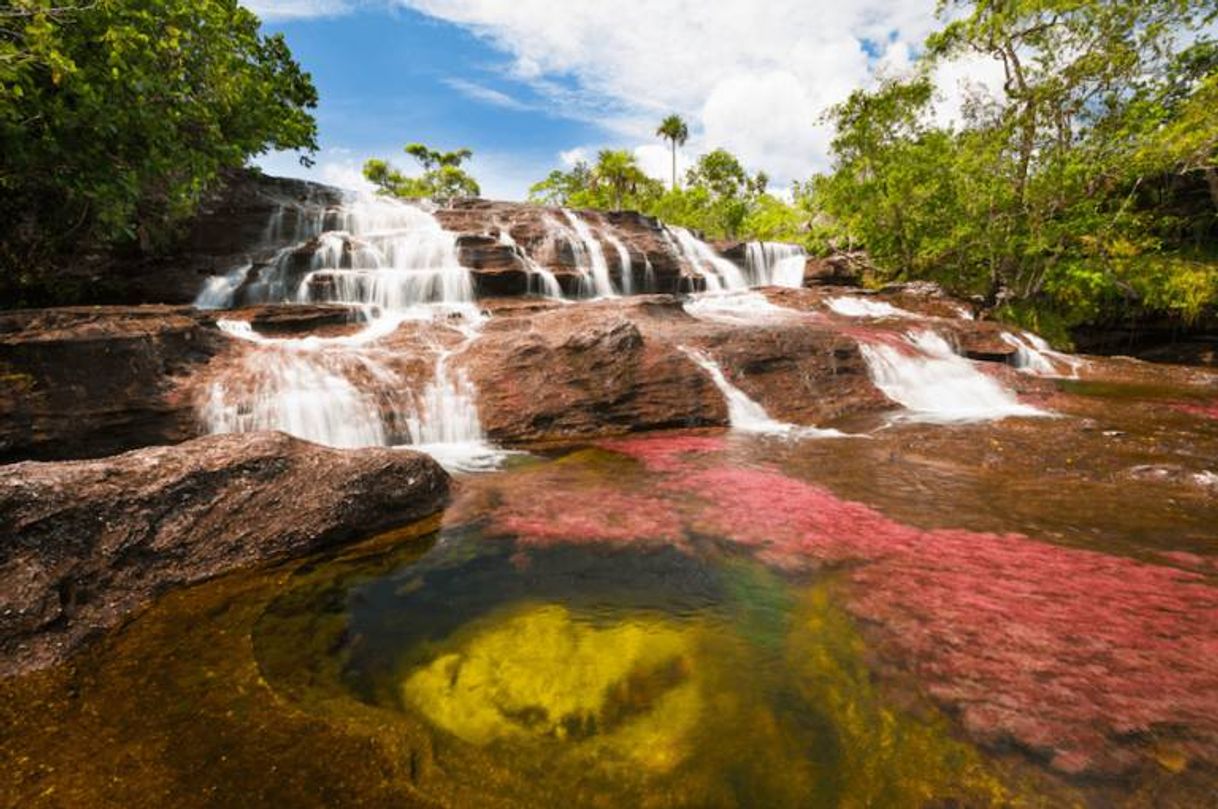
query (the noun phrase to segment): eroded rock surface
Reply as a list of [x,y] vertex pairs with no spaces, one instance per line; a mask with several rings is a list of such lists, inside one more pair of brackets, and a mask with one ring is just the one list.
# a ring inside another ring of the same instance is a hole
[[53,664],[101,630],[113,627],[168,587],[188,584],[277,557],[299,556],[423,518],[439,510],[447,498],[449,477],[430,456],[400,450],[368,449],[355,452],[324,448],[276,432],[201,438],[178,446],[143,449],[103,460],[49,463],[25,462],[0,469],[0,676]]

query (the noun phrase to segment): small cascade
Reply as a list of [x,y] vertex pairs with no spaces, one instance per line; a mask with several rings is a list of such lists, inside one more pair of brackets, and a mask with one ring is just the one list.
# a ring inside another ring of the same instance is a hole
[[500,243],[513,248],[514,253],[523,261],[529,274],[528,287],[528,292],[539,294],[544,297],[559,298],[563,297],[562,289],[554,273],[537,263],[515,240],[511,235],[509,228],[496,221]]
[[633,265],[630,253],[625,244],[609,230],[605,230],[605,238],[615,250],[618,256],[620,271],[620,287],[623,295],[634,295],[633,282]]
[[836,430],[802,426],[778,421],[769,416],[763,407],[729,382],[718,364],[705,353],[685,346],[677,347],[706,372],[723,395],[727,404],[731,429],[743,432],[794,437],[845,437],[843,433]]
[[608,265],[602,246],[586,222],[574,212],[563,208],[562,213],[568,224],[567,238],[574,252],[577,266],[584,276],[584,291],[587,297],[616,297],[609,273]]
[[684,311],[698,319],[741,324],[759,324],[798,316],[797,312],[771,303],[762,293],[754,291],[734,291],[730,292],[710,292],[693,295],[683,305]]
[[1019,402],[1016,396],[997,381],[978,370],[971,361],[956,354],[943,338],[929,330],[906,333],[903,346],[880,342],[859,344],[874,383],[888,398],[905,407],[917,420],[946,423],[1000,419],[1011,416],[1046,416],[1045,412]]
[[679,227],[665,227],[663,231],[674,252],[697,270],[705,282],[707,291],[742,290],[748,288],[749,283],[743,272],[731,261],[723,258],[716,253],[712,247],[696,237],[687,229]]
[[353,448],[388,445],[391,437],[381,413],[402,408],[404,402],[393,402],[402,380],[370,356],[352,353],[346,346],[335,349],[314,337],[311,342],[267,339],[256,333],[246,321],[219,320],[217,326],[232,337],[258,345],[243,355],[238,370],[213,382],[199,415],[210,433],[241,433],[265,430],[279,430],[309,441],[341,448]]
[[807,259],[806,252],[801,246],[783,243],[769,242],[751,242],[746,245],[746,273],[749,286],[776,286],[794,288],[799,288],[803,286],[805,267]]
[[861,297],[847,296],[834,298],[827,301],[827,306],[835,313],[846,317],[863,318],[883,318],[887,317],[910,318],[918,318],[916,314],[884,302]]
[[507,454],[489,444],[477,411],[477,392],[464,370],[454,369],[452,360],[471,345],[479,336],[475,327],[461,329],[466,339],[461,345],[453,349],[439,349],[432,378],[420,396],[413,415],[407,419],[411,442],[414,448],[432,455],[448,469],[458,471],[476,471],[496,468]]
[[[1078,378],[1080,369],[1086,364],[1082,359],[1065,353],[1056,351],[1042,338],[1037,335],[1025,331],[1018,334],[1003,332],[1001,338],[1016,349],[1014,364],[1016,368],[1027,373],[1040,376],[1053,377],[1067,376],[1071,378]],[[1070,370],[1065,374],[1059,373],[1057,364],[1064,365]]]

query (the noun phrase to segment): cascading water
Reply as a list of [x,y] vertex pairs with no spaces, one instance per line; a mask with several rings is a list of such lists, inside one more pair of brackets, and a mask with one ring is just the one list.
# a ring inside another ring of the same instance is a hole
[[746,269],[747,279],[750,286],[776,286],[794,288],[802,288],[807,257],[805,250],[798,245],[770,242],[751,242],[746,245]]
[[496,222],[498,230],[500,243],[512,248],[517,256],[524,262],[529,276],[528,289],[530,293],[536,292],[545,297],[562,298],[563,294],[561,287],[554,273],[537,263],[516,241],[512,236],[509,228],[500,223]]
[[701,293],[690,297],[683,305],[684,310],[695,318],[729,323],[756,324],[797,317],[798,313],[793,310],[778,306],[770,302],[763,293],[752,291],[734,291]]
[[[492,464],[500,454],[487,444],[476,413],[476,392],[466,376],[453,366],[454,356],[475,341],[482,317],[474,306],[470,273],[457,262],[455,240],[427,210],[387,200],[360,200],[338,211],[344,230],[324,232],[308,243],[280,250],[279,259],[242,292],[247,299],[290,303],[323,302],[351,305],[368,320],[357,335],[295,339],[266,338],[241,321],[219,321],[219,327],[231,336],[253,344],[235,365],[213,381],[199,415],[211,433],[276,429],[323,444],[345,447],[412,444],[427,450],[453,469],[482,468]],[[381,342],[407,321],[417,321],[420,328],[458,329],[465,338],[459,349],[446,349],[433,340],[436,357],[433,377],[416,398],[405,375],[399,371],[401,356]],[[312,250],[307,272],[298,272],[299,254]]]
[[623,295],[630,295],[634,293],[633,284],[633,262],[629,251],[625,244],[615,235],[610,231],[605,231],[606,239],[614,249],[618,255],[620,271],[620,284]]
[[[1042,338],[1029,332],[1022,332],[1018,335],[1004,331],[1000,337],[1007,343],[1015,348],[1014,367],[1029,374],[1050,377],[1067,376],[1078,379],[1079,372],[1085,363],[1080,358],[1061,352],[1056,351]],[[1065,366],[1069,369],[1067,374],[1060,373],[1055,362]]]
[[732,262],[719,256],[712,247],[696,237],[687,229],[679,227],[666,227],[663,231],[668,237],[668,241],[674,252],[696,269],[704,280],[707,291],[742,290],[748,288],[749,283],[743,272]]
[[615,297],[616,293],[611,282],[608,266],[602,246],[585,221],[573,211],[562,209],[562,213],[568,224],[567,238],[575,254],[577,266],[583,274],[586,282],[584,291],[591,297]]
[[978,370],[971,361],[956,354],[943,338],[931,331],[907,332],[903,347],[882,342],[859,344],[874,383],[888,398],[905,407],[916,420],[946,423],[1000,419],[1011,416],[1046,416],[1045,412],[1019,402],[1016,396],[990,377]]
[[914,318],[919,317],[913,313],[882,301],[876,301],[861,297],[848,296],[833,298],[827,301],[827,306],[835,313],[846,317],[867,318],[883,318],[887,317]]
[[723,395],[728,407],[730,425],[732,429],[743,432],[796,437],[844,437],[843,432],[796,425],[775,420],[765,411],[764,407],[729,382],[718,364],[705,353],[685,346],[678,348],[706,372]]

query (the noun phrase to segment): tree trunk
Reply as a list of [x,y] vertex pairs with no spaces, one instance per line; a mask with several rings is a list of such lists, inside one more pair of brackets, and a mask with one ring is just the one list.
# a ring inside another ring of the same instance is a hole
[[672,190],[675,191],[677,182],[676,177],[676,143],[673,139],[672,144]]

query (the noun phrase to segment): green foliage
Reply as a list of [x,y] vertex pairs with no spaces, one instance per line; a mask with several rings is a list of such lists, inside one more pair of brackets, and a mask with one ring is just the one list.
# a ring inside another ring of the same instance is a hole
[[448,152],[441,152],[419,143],[411,143],[404,147],[404,151],[418,162],[424,173],[417,177],[408,177],[387,162],[379,159],[368,159],[363,168],[364,177],[377,186],[382,194],[407,199],[428,198],[442,201],[460,197],[476,197],[481,193],[479,185],[473,177],[460,167],[474,154],[469,148],[463,148]]
[[189,215],[223,168],[241,166],[250,156],[272,149],[316,149],[316,126],[310,112],[318,99],[309,75],[294,61],[282,36],[263,36],[256,16],[229,0],[12,0],[0,10],[0,215],[7,224],[0,241],[0,262],[7,284],[19,288],[38,282],[37,267],[68,250],[80,252],[120,243],[148,250],[165,245],[176,233],[175,225]]
[[[1214,3],[1201,0],[1104,1],[1100,0],[942,0],[939,10],[952,21],[928,39],[921,75],[855,93],[829,113],[837,128],[833,171],[812,182],[814,206],[832,216],[839,240],[864,246],[890,278],[933,278],[960,292],[983,294],[1013,316],[1031,306],[1055,311],[1064,324],[1106,318],[1135,306],[1193,317],[1218,300],[1211,264],[1183,256],[1214,240],[1218,196],[1218,46],[1196,35],[1218,15]],[[1005,88],[997,98],[972,98],[959,130],[935,123],[933,90],[926,73],[938,61],[975,53],[995,58],[1005,70]]]
[[721,148],[702,156],[687,173],[685,187],[665,190],[662,184],[644,174],[631,153],[619,150],[600,151],[595,167],[580,162],[568,172],[557,170],[530,188],[530,200],[537,203],[607,210],[629,207],[672,224],[694,229],[712,237],[777,239],[799,242],[808,242],[808,223],[811,217],[805,195],[795,206],[765,192],[769,179],[761,172],[751,176],[733,155]]

